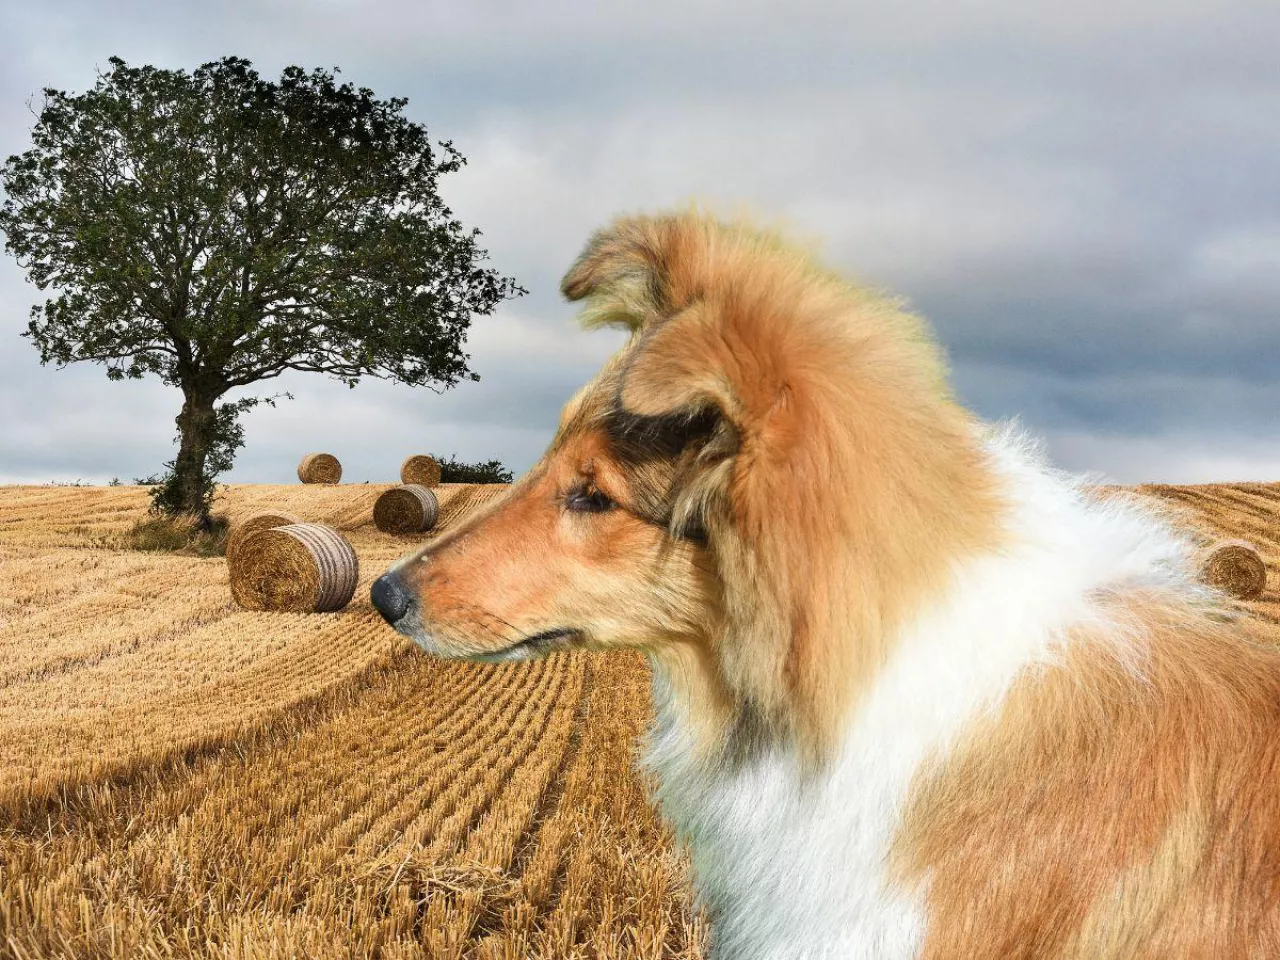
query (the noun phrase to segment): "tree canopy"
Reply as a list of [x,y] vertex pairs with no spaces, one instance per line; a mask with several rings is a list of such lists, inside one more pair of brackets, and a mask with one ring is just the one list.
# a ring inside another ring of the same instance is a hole
[[181,446],[168,485],[172,509],[207,511],[213,472],[227,468],[240,441],[235,415],[261,399],[250,396],[213,408],[227,392],[296,371],[325,373],[352,386],[368,376],[441,390],[476,376],[463,349],[471,320],[524,290],[486,265],[477,230],[464,228],[438,194],[439,177],[459,170],[466,160],[448,140],[432,144],[425,127],[405,117],[405,98],[377,99],[369,89],[338,82],[335,71],[286,67],[278,81],[263,80],[247,60],[229,56],[187,72],[129,65],[115,57],[92,89],[77,95],[46,88],[29,150],[6,161],[0,229],[32,283],[55,294],[33,307],[27,331],[45,363],[99,362],[113,380],[154,375],[182,390],[186,401],[178,421]]

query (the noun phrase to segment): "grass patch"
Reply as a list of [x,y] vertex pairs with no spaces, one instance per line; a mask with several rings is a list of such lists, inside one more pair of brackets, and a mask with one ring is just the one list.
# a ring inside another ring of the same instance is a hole
[[164,515],[150,514],[119,536],[114,546],[119,548],[151,552],[166,552],[189,556],[208,557],[225,556],[229,524],[225,516],[214,516],[211,530],[200,530],[196,518],[187,516],[172,517]]

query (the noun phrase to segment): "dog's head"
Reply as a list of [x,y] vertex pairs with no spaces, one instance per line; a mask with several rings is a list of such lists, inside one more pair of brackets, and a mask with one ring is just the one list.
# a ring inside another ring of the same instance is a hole
[[555,441],[539,463],[498,501],[404,561],[375,585],[375,602],[392,623],[433,655],[512,661],[571,646],[644,646],[705,636],[708,611],[715,609],[715,577],[707,554],[705,534],[693,517],[677,521],[673,513],[676,474],[715,446],[734,442],[721,423],[705,415],[660,423],[640,420],[617,410],[618,366],[615,362],[567,406]]
[[640,647],[677,665],[692,695],[763,717],[820,744],[885,650],[895,626],[936,580],[955,550],[974,546],[988,535],[992,502],[970,421],[949,399],[942,362],[919,321],[884,300],[851,287],[768,234],[692,214],[624,219],[594,237],[561,284],[566,297],[586,301],[585,322],[622,325],[633,333],[629,342],[567,406],[556,437],[541,461],[497,502],[398,565],[374,585],[374,603],[396,627],[434,655],[492,660],[522,659],[567,647]]

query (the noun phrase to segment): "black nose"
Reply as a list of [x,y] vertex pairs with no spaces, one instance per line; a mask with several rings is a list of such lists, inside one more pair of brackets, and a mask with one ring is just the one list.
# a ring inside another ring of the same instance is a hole
[[411,604],[412,596],[402,579],[396,573],[392,572],[383,575],[375,581],[371,589],[371,601],[373,605],[392,626],[403,617]]

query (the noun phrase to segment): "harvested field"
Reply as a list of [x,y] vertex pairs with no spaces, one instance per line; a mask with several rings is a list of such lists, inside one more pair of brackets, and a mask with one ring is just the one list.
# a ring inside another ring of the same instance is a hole
[[[340,529],[360,555],[360,584],[349,608],[334,614],[272,614],[241,611],[230,600],[225,561],[119,550],[114,540],[144,513],[143,488],[0,487],[0,903],[0,957],[330,957],[443,958],[700,957],[703,926],[687,905],[685,867],[647,803],[632,761],[636,737],[649,716],[648,673],[640,657],[561,654],[537,664],[484,665],[438,662],[419,655],[382,625],[368,601],[369,584],[414,542],[376,530],[372,506],[388,485],[306,486],[234,486],[216,506],[234,521],[256,510],[275,509]],[[1141,488],[1216,537],[1249,539],[1268,564],[1268,590],[1245,606],[1280,628],[1280,484]],[[435,489],[441,507],[436,536],[505,488],[445,484]]]
[[[335,614],[272,614],[241,611],[230,600],[225,561],[118,550],[113,543],[146,509],[142,488],[0,488],[0,840],[0,957],[699,957],[702,929],[686,905],[685,869],[648,805],[632,764],[635,740],[649,713],[647,670],[640,658],[563,655],[532,665],[447,664],[421,656],[386,628],[367,601],[369,584],[414,541],[377,532],[371,510],[384,485],[334,486],[235,486],[215,507],[235,520],[256,510],[278,509],[340,529],[360,555],[361,581],[350,607]],[[441,515],[434,536],[506,488],[447,484],[435,488]]]

